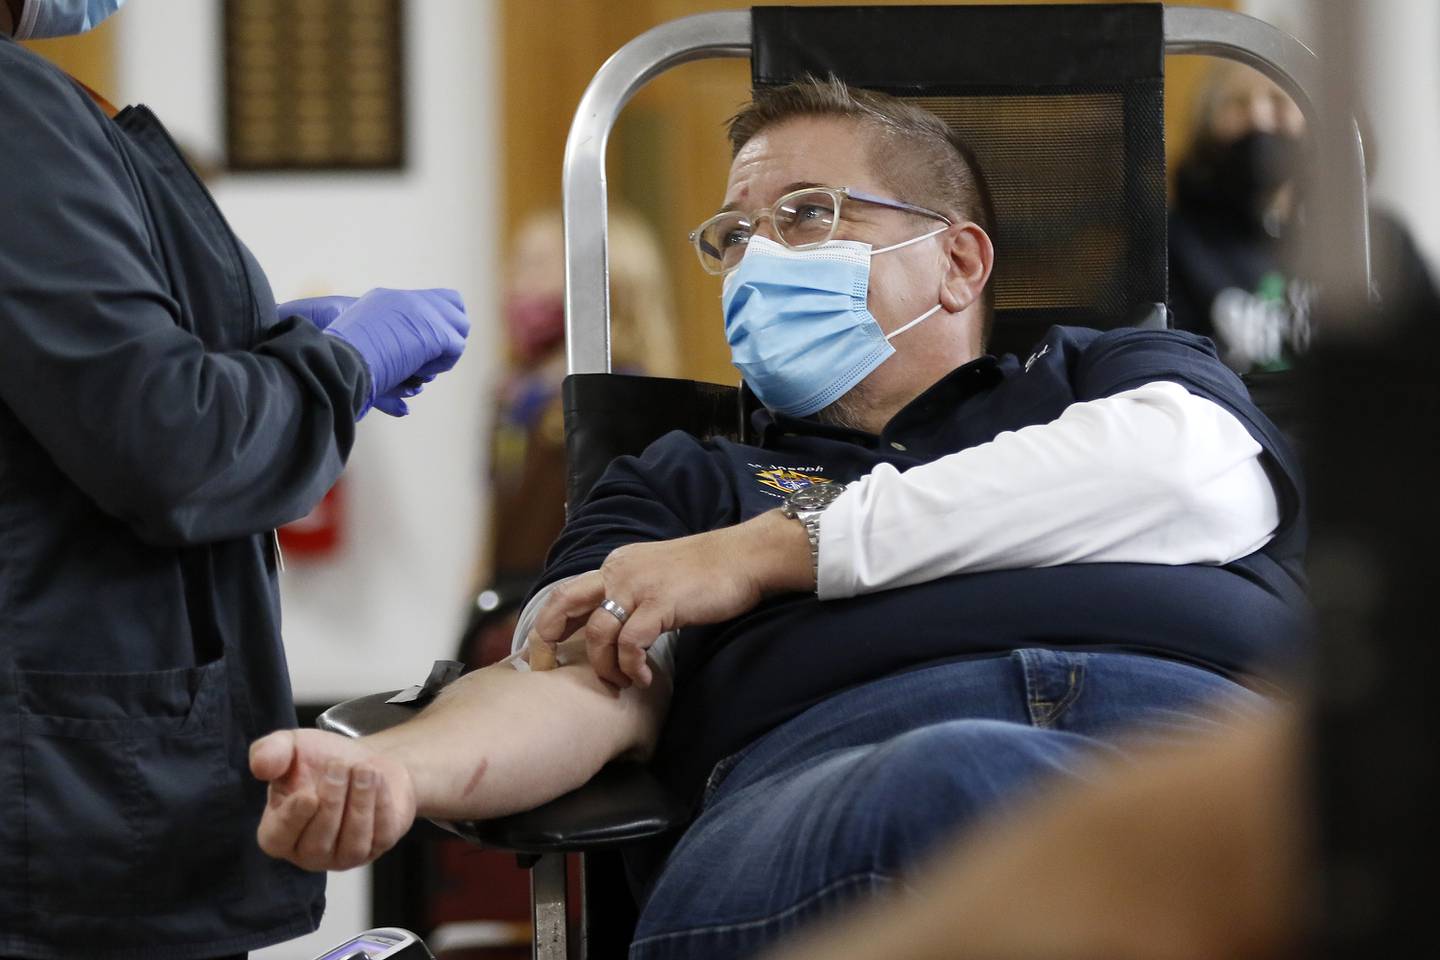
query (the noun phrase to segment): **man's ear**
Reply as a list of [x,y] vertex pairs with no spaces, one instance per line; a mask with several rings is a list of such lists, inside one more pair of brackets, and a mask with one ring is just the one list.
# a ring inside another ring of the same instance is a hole
[[948,262],[940,293],[940,304],[949,312],[958,314],[980,299],[993,267],[993,246],[989,237],[977,224],[967,222],[954,225],[941,236]]

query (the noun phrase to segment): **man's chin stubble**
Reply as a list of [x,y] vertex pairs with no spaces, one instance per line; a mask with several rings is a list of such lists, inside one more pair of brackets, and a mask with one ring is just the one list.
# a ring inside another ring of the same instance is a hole
[[833,403],[817,412],[814,417],[819,423],[865,432],[864,419],[865,401],[860,387],[855,387]]

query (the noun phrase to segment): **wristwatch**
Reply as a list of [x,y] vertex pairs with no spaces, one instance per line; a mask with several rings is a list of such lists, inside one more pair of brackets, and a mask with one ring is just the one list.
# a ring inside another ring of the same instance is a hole
[[812,483],[794,490],[788,494],[780,508],[783,515],[799,521],[804,527],[809,544],[817,592],[819,583],[818,558],[819,519],[822,512],[841,495],[846,488],[846,483],[830,482],[826,483]]

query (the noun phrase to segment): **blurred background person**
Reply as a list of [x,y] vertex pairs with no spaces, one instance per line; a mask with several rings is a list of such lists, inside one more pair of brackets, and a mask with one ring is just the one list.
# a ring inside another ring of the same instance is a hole
[[[1173,207],[1169,223],[1170,303],[1177,327],[1214,338],[1224,361],[1240,374],[1286,370],[1310,345],[1314,282],[1298,274],[1299,238],[1305,227],[1306,124],[1300,109],[1278,85],[1257,71],[1232,61],[1217,62],[1201,89],[1192,148],[1177,166]],[[1434,312],[1440,304],[1429,270],[1400,219],[1371,203],[1372,276],[1379,294],[1390,304]],[[1374,137],[1364,137],[1368,175],[1376,170]]]
[[[514,613],[544,563],[546,553],[563,525],[565,512],[565,451],[561,385],[566,372],[564,341],[564,253],[562,219],[559,209],[548,209],[527,216],[518,227],[507,267],[506,293],[502,309],[507,361],[495,393],[491,440],[489,545],[480,552],[488,563],[462,655],[468,665],[481,666],[509,655]],[[680,366],[670,280],[655,232],[639,215],[624,208],[610,213],[611,366],[617,373],[676,377]]]

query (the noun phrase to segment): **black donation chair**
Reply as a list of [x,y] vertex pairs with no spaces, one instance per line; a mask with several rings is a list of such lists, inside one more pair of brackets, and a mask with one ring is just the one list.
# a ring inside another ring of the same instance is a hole
[[[993,352],[1025,354],[1051,324],[1166,326],[1166,229],[1163,95],[1165,54],[1204,53],[1242,60],[1276,77],[1307,110],[1319,74],[1314,55],[1291,38],[1256,20],[1222,11],[1143,4],[1094,5],[903,7],[770,7],[693,16],[657,27],[626,45],[601,68],[580,103],[567,146],[564,169],[567,273],[567,349],[570,375],[564,384],[568,502],[579,504],[611,459],[643,448],[670,429],[746,441],[749,430],[746,392],[722,385],[610,374],[605,162],[606,141],[621,108],[648,79],[677,64],[709,57],[750,57],[755,88],[780,85],[811,73],[904,97],[937,112],[972,146],[990,182],[997,216]],[[623,957],[637,912],[616,850],[654,842],[683,828],[690,812],[639,765],[614,763],[584,787],[535,809],[496,821],[442,825],[480,844],[517,852],[532,869],[536,958]],[[401,705],[388,692],[341,703],[321,716],[319,726],[357,737],[404,721],[446,680],[443,669]],[[567,946],[566,854],[583,853],[581,942]]]

